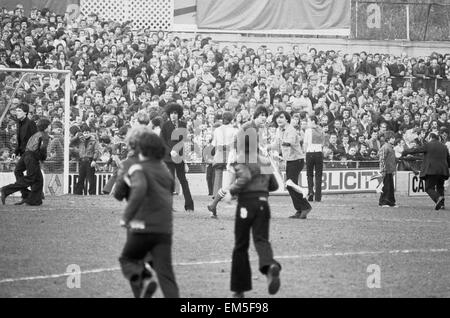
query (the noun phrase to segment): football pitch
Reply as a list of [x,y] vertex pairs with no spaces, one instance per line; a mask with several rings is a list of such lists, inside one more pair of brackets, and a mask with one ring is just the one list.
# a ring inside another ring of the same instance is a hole
[[[270,238],[276,259],[282,264],[280,292],[274,297],[286,298],[309,297],[450,297],[450,209],[437,212],[430,198],[410,198],[397,195],[398,209],[383,209],[377,206],[378,199],[376,194],[324,196],[322,203],[313,203],[313,210],[306,220],[293,220],[288,218],[294,211],[289,197],[270,197],[272,213]],[[119,268],[118,259],[126,237],[125,230],[118,226],[124,205],[107,196],[63,196],[46,198],[42,207],[14,206],[18,198],[7,198],[7,205],[0,205],[1,260],[0,265],[0,297],[131,297],[131,291]],[[234,241],[234,205],[219,204],[219,219],[211,219],[206,207],[210,197],[194,197],[196,211],[191,215],[183,211],[183,196],[175,198],[173,261],[181,298],[225,298],[231,295],[229,288],[232,250]],[[247,297],[268,298],[266,279],[258,270],[256,253],[251,242],[250,254],[253,277],[253,291],[246,293]],[[81,270],[80,280],[75,280],[72,269]]]

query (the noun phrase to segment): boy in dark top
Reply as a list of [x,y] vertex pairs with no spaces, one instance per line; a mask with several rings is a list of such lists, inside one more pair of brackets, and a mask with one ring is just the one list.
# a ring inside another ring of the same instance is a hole
[[[268,292],[272,295],[278,292],[280,285],[280,281],[279,274],[282,266],[273,258],[273,252],[269,240],[270,208],[268,202],[269,192],[278,190],[278,184],[271,170],[270,161],[266,158],[259,155],[256,157],[250,155],[248,138],[246,138],[245,147],[241,152],[238,148],[237,163],[233,165],[236,175],[236,180],[231,186],[225,197],[237,196],[238,200],[235,219],[235,245],[232,258],[231,281],[231,290],[236,298],[244,298],[244,292],[252,290],[252,284],[251,271],[248,252],[250,236],[252,230],[255,247],[259,257],[259,269],[268,279]],[[253,158],[258,158],[255,163],[251,162]]]
[[[49,136],[47,130],[50,124],[49,119],[40,119],[37,124],[38,131],[28,139],[25,149],[20,161],[23,166],[19,168],[22,172],[22,177],[18,178],[15,183],[3,187],[1,191],[1,199],[3,204],[5,204],[6,197],[18,191],[21,191],[24,199],[18,203],[22,204],[22,202],[28,205],[42,205],[43,189],[43,177],[40,166],[40,161],[44,161],[47,157],[47,149],[49,141]],[[23,170],[27,172],[26,176],[23,176]],[[27,189],[31,186],[31,191]]]
[[128,155],[126,159],[120,162],[118,169],[113,195],[118,201],[127,200],[129,193],[129,187],[126,183],[124,179],[125,176],[131,166],[139,161],[138,152],[138,143],[142,134],[148,131],[148,127],[139,125],[133,128],[129,131],[126,137],[126,141],[128,150]]
[[[166,298],[179,298],[179,292],[172,266],[172,258],[171,254],[173,226],[172,207],[173,203],[172,190],[174,180],[166,165],[162,162],[165,152],[165,148],[160,137],[150,131],[141,134],[138,142],[139,162],[130,167],[125,178],[130,188],[127,204],[121,222],[122,226],[127,228],[127,240],[119,260],[123,274],[129,281],[135,297],[150,298],[158,286],[155,275],[157,276],[162,292]],[[151,256],[152,267],[147,262],[147,255]]]

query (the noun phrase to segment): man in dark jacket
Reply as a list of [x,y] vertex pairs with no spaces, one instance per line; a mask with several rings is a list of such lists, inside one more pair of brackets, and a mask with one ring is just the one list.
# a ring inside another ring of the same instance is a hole
[[78,195],[82,195],[86,192],[85,185],[85,181],[87,178],[89,185],[89,195],[96,195],[95,175],[96,167],[96,162],[100,157],[100,145],[97,139],[95,134],[91,134],[89,126],[84,122],[81,127],[81,132],[78,136],[79,146],[79,177],[74,190],[74,194]]
[[[17,182],[22,182],[24,177],[24,172],[26,169],[26,167],[23,156],[25,152],[28,141],[37,131],[36,123],[28,118],[29,108],[29,104],[21,103],[16,109],[16,117],[18,122],[17,129],[17,145],[14,153],[16,156],[20,156],[15,168],[14,173]],[[26,190],[22,190],[22,200],[14,204],[17,205],[25,204],[25,200],[28,194]]]
[[[185,212],[194,212],[194,206],[188,182],[186,178],[185,163],[183,159],[183,149],[187,136],[187,124],[179,119],[183,116],[183,109],[179,104],[171,103],[166,106],[166,112],[169,118],[163,125],[161,129],[161,137],[166,147],[166,154],[164,160],[166,164],[171,172],[173,177],[175,177],[175,171],[180,182],[185,200]],[[175,189],[173,188],[173,193]]]
[[380,173],[383,177],[383,185],[382,192],[379,199],[379,206],[386,208],[393,207],[397,207],[395,197],[394,179],[394,175],[396,171],[396,165],[395,152],[393,148],[395,141],[395,136],[392,131],[388,131],[385,135],[386,141],[379,151],[380,167]]
[[404,150],[403,156],[410,154],[424,153],[424,158],[420,174],[420,179],[425,179],[425,189],[432,200],[436,203],[435,210],[439,210],[443,208],[445,204],[444,189],[444,184],[445,180],[449,179],[449,175],[450,157],[449,152],[446,146],[439,142],[438,136],[431,132],[428,137],[429,142],[422,146],[414,149]]

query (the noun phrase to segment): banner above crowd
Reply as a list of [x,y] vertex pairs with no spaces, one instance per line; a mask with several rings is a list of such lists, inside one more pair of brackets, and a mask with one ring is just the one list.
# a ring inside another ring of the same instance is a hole
[[20,1],[14,0],[2,0],[0,6],[5,8],[9,11],[16,9],[17,5],[22,5],[27,17],[32,8],[36,8],[41,10],[46,7],[50,12],[54,12],[57,14],[65,14],[66,12],[70,15],[79,14],[80,2],[82,0],[24,0]]
[[234,30],[309,30],[342,29],[350,28],[351,6],[351,0],[334,1],[330,0],[306,0],[302,1],[294,0],[249,0],[245,1],[237,0],[230,0],[226,1],[218,0],[197,0],[197,24],[198,28]]

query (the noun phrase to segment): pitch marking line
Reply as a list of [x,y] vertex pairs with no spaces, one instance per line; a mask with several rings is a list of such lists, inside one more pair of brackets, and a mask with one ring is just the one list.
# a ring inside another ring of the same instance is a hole
[[[324,253],[318,254],[293,255],[277,256],[274,257],[278,259],[304,259],[330,257],[355,256],[377,255],[386,254],[394,255],[420,253],[446,253],[450,252],[450,249],[444,248],[437,249],[436,247],[432,249],[408,249],[402,250],[380,251],[371,251],[349,252]],[[0,280],[0,284],[11,283],[22,281],[40,280],[65,277],[72,275],[74,273],[63,273],[61,274],[57,274],[36,276],[15,278],[9,278]],[[175,263],[174,266],[186,266],[205,265],[224,264],[231,263],[231,260],[215,260],[217,261],[191,262],[183,262]],[[95,274],[107,272],[120,271],[120,267],[113,267],[109,268],[104,268],[82,271],[78,274]],[[251,261],[255,261],[253,258]]]

